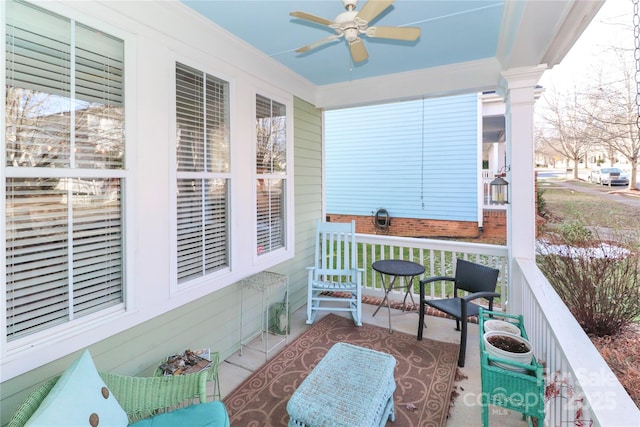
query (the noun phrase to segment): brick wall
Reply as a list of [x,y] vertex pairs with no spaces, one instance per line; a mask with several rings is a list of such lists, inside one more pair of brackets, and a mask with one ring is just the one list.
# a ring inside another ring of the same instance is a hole
[[484,231],[483,233],[484,237],[488,238],[503,239],[506,243],[506,235],[507,223],[506,210],[483,210],[483,227]]
[[484,238],[506,241],[506,210],[484,210],[483,231],[480,235],[477,222],[402,218],[391,217],[388,229],[384,230],[375,227],[373,216],[342,215],[336,214],[327,214],[326,221],[331,222],[348,222],[352,220],[356,220],[356,232],[366,234],[378,234],[408,237],[439,238]]

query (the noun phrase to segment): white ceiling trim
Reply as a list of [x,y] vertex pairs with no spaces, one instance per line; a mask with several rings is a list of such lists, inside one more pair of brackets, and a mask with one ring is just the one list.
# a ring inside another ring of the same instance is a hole
[[320,108],[332,109],[387,102],[391,102],[420,97],[434,97],[491,90],[495,90],[500,78],[500,65],[494,57],[487,59],[396,74],[329,85],[319,86],[317,94],[313,103]]
[[574,3],[568,16],[555,34],[555,38],[551,42],[549,48],[544,56],[541,60],[542,63],[546,63],[549,69],[558,64],[566,55],[596,15],[598,11],[606,0],[593,0],[591,1],[578,1]]
[[545,1],[530,0],[526,1],[507,1],[505,5],[497,53],[497,57],[505,70],[522,67],[528,67],[544,64],[551,68],[559,63],[575,43],[605,0]]

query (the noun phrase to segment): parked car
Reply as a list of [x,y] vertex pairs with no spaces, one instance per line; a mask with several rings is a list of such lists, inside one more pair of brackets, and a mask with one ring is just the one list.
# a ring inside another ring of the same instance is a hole
[[629,179],[628,174],[619,168],[611,167],[607,168],[603,168],[597,169],[592,170],[589,178],[591,182],[603,185],[629,185]]

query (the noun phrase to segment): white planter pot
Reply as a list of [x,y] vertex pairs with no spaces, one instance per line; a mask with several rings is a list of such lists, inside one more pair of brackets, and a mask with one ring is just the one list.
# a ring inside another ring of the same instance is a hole
[[497,331],[507,333],[518,336],[521,336],[521,332],[518,326],[513,323],[501,320],[494,319],[484,320],[484,332]]
[[[530,364],[533,357],[533,349],[531,343],[523,337],[512,334],[499,331],[491,331],[489,332],[485,332],[483,339],[484,339],[485,349],[489,355],[503,359],[524,364]],[[525,345],[528,350],[527,352],[521,353],[509,352],[494,346],[489,340],[492,336],[503,336],[517,341]],[[491,363],[502,368],[518,372],[526,372],[526,370],[522,368],[517,368],[510,365],[498,362],[493,362]]]

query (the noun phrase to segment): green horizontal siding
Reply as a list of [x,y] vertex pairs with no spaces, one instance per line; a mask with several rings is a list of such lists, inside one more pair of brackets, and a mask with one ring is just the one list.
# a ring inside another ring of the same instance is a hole
[[[89,348],[98,369],[128,375],[150,375],[161,360],[167,355],[188,349],[207,348],[219,352],[222,360],[239,349],[240,301],[239,287],[237,283],[171,311],[96,344]],[[306,303],[306,267],[312,264],[313,242],[313,232],[316,220],[321,216],[322,201],[321,150],[321,135],[322,113],[308,103],[295,98],[294,107],[294,141],[295,219],[295,235],[296,257],[270,270],[289,275],[290,303],[293,311]],[[1,424],[7,424],[11,416],[32,390],[47,379],[60,374],[79,356],[79,352],[65,357],[2,383]]]

